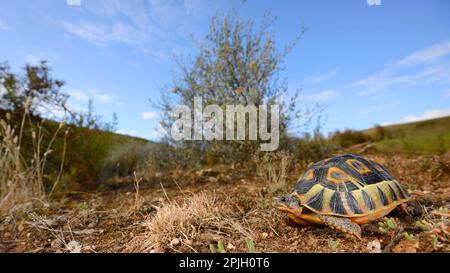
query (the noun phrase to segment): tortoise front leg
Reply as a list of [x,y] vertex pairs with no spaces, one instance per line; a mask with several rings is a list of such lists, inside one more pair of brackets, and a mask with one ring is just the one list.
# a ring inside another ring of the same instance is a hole
[[340,231],[345,233],[353,235],[361,239],[361,232],[362,234],[361,228],[359,225],[346,218],[338,217],[333,216],[319,215],[320,220],[326,225],[332,228]]

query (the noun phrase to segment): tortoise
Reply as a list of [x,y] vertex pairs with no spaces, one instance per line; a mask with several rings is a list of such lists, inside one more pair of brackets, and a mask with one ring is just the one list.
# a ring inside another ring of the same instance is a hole
[[289,219],[302,226],[315,225],[324,225],[345,233],[354,235],[361,239],[362,230],[360,225],[372,222],[385,216],[398,207],[409,214],[415,209],[410,196],[385,168],[375,161],[369,160],[359,155],[347,154],[320,161],[307,169],[296,185],[293,192],[287,195],[274,198],[274,207],[286,213]]

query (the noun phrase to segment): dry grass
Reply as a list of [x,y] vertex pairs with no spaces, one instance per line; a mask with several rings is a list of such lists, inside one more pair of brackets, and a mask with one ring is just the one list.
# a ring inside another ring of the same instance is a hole
[[253,159],[256,165],[257,169],[257,174],[263,178],[268,185],[270,190],[274,192],[284,188],[287,182],[286,180],[289,168],[294,159],[289,153],[284,151],[273,153],[265,153],[261,155],[256,155]]
[[[44,137],[41,126],[33,126],[31,119],[26,109],[21,123],[19,133],[10,123],[10,118],[8,115],[6,120],[0,120],[0,215],[10,213],[27,207],[35,201],[43,200],[46,195],[44,185],[45,168],[48,157],[52,152],[51,148],[58,134],[63,127],[61,124],[45,148],[43,143]],[[31,129],[33,149],[33,157],[29,161],[22,156],[22,140],[25,124],[28,123]],[[58,183],[61,171],[54,184]]]
[[45,193],[42,181],[42,176],[37,174],[40,170],[40,168],[29,167],[25,165],[21,157],[18,137],[16,136],[15,131],[6,121],[2,120],[0,122],[0,135],[1,139],[0,146],[0,214],[8,213],[13,210],[18,208],[18,205],[25,205],[34,199],[41,199],[44,197]]
[[224,207],[224,203],[218,201],[216,195],[212,193],[201,192],[201,193],[185,196],[181,203],[174,202],[170,202],[157,209],[156,214],[152,216],[144,223],[148,230],[145,234],[133,239],[128,246],[126,251],[133,252],[175,252],[181,247],[190,252],[201,252],[213,241],[217,241],[232,234],[239,234],[243,237],[253,237],[251,230],[226,213],[228,209]]
[[[32,221],[27,223],[30,225],[37,228],[41,230],[48,231],[56,239],[52,242],[56,242],[56,244],[54,243],[57,247],[59,252],[74,253],[81,253],[82,246],[79,242],[75,241],[69,222],[67,224],[69,230],[65,232],[61,229],[57,230],[50,224],[48,220],[34,213],[32,213],[29,215]],[[70,241],[66,240],[66,237],[69,237]],[[65,236],[65,233],[68,233],[68,236]]]

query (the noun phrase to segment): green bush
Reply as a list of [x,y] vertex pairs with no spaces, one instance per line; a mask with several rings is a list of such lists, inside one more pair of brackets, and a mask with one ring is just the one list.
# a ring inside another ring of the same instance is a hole
[[298,140],[297,146],[295,154],[298,159],[304,162],[309,163],[318,161],[322,160],[331,156],[334,149],[336,148],[332,141],[331,141],[321,134],[320,132],[316,131],[313,135],[306,133],[303,137]]
[[371,140],[369,136],[359,131],[351,130],[352,129],[347,129],[342,132],[340,131],[339,130],[332,134],[331,139],[337,145],[342,148],[347,148],[353,145],[354,145],[366,142]]

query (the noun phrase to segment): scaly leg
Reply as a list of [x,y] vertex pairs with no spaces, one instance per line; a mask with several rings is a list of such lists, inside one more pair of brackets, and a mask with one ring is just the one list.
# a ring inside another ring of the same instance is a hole
[[346,218],[340,217],[321,215],[319,215],[320,220],[326,225],[332,228],[348,234],[351,234],[361,239],[361,232],[362,234],[361,228],[359,225]]

